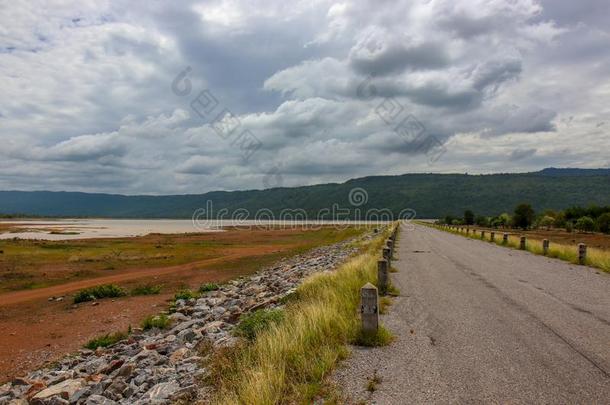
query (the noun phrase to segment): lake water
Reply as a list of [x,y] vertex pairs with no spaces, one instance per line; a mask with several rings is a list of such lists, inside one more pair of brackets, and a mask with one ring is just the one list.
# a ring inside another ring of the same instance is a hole
[[258,226],[279,225],[301,227],[316,225],[331,225],[335,224],[342,227],[360,224],[372,224],[371,222],[361,221],[342,222],[332,221],[294,221],[289,223],[280,221],[233,221],[229,220],[217,221],[207,221],[186,219],[182,220],[168,219],[62,219],[60,220],[1,220],[0,224],[15,226],[19,228],[10,232],[0,229],[0,239],[22,238],[26,239],[62,240],[97,238],[132,237],[146,235],[152,233],[163,233],[167,234],[186,233],[217,232],[222,231],[221,227],[234,226],[248,226],[253,227]]

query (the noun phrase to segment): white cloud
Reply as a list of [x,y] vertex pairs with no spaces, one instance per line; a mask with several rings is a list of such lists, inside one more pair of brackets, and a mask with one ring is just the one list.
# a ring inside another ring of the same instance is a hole
[[[284,185],[309,184],[375,174],[395,174],[412,171],[471,172],[536,170],[546,166],[607,166],[604,150],[609,149],[610,95],[610,32],[599,16],[610,12],[608,2],[562,4],[546,0],[398,1],[394,2],[352,1],[249,2],[234,0],[219,0],[184,4],[116,2],[11,2],[0,9],[0,189],[42,189],[142,193],[195,193],[218,189],[261,188],[268,170],[279,169]],[[199,117],[189,103],[206,87],[219,102],[217,114],[224,107],[237,115],[240,133],[246,129],[262,144],[247,160],[244,146],[235,136],[221,137],[210,125],[210,117]],[[383,97],[391,97],[391,104],[420,121],[425,135],[445,144],[446,153],[430,166],[424,149],[410,142],[394,121],[388,124],[381,118]],[[171,81],[188,65],[192,93],[181,97],[171,91]]]

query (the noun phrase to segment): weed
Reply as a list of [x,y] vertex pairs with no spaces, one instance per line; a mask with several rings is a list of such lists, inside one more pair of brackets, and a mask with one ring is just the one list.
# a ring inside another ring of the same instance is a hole
[[199,289],[199,293],[204,293],[217,290],[219,289],[219,285],[215,283],[205,283],[201,285]]
[[392,284],[391,283],[388,287],[387,294],[395,297],[400,295],[400,291],[397,287]]
[[147,330],[155,328],[162,329],[167,329],[171,325],[171,321],[166,315],[162,314],[160,315],[152,315],[147,317],[143,320],[141,325],[143,330]]
[[154,295],[159,294],[163,286],[159,285],[152,285],[148,284],[146,285],[136,286],[131,290],[130,295],[134,296],[147,295]]
[[243,315],[242,316],[238,325],[235,330],[235,334],[246,338],[251,341],[262,331],[269,329],[270,325],[278,323],[282,321],[284,317],[284,310],[280,309],[262,309]]
[[371,392],[375,392],[376,391],[378,386],[382,381],[381,376],[380,378],[377,374],[377,370],[374,370],[373,376],[372,377],[368,379],[367,387],[367,391]]
[[382,314],[386,314],[389,306],[392,304],[392,301],[389,297],[385,296],[384,296],[379,298],[379,313]]
[[126,294],[124,289],[116,285],[112,284],[102,285],[85,289],[77,292],[74,296],[74,303],[79,303],[104,298],[111,298],[125,296]]
[[174,297],[174,300],[187,300],[200,297],[199,296],[199,294],[189,289],[184,289],[177,292]]
[[356,337],[354,341],[355,344],[360,346],[373,347],[385,346],[389,344],[394,340],[394,336],[387,329],[380,325],[376,333],[365,332],[361,330]]
[[108,334],[95,338],[86,343],[84,347],[88,349],[94,350],[100,347],[107,347],[127,338],[128,334],[124,332],[115,332],[117,333]]

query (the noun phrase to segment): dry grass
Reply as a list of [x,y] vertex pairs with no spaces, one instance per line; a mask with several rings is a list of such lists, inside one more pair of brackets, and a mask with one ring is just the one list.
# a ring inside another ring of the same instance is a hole
[[377,263],[379,252],[390,232],[381,232],[378,237],[362,246],[364,252],[344,264],[336,272],[313,275],[298,288],[296,299],[287,304],[284,318],[258,334],[255,341],[214,355],[211,380],[219,392],[213,400],[218,404],[254,404],[309,403],[320,391],[324,377],[330,372],[338,361],[346,357],[348,353],[347,344],[354,341],[359,336],[360,324],[357,312],[360,288],[367,282],[376,283]]
[[[578,247],[573,245],[556,244],[551,239],[547,256],[553,258],[563,260],[574,264],[578,264]],[[605,272],[610,272],[610,251],[587,247],[586,265],[598,268]],[[520,241],[520,235],[509,234],[508,241],[505,245],[503,242],[503,235],[504,231],[500,230],[495,233],[495,238],[494,243],[516,249],[519,249]],[[543,255],[542,240],[528,237],[526,241],[526,250],[532,253]],[[480,231],[473,235],[472,230],[469,235],[456,229],[438,228],[445,231],[469,237],[473,239],[481,239],[480,235]],[[491,242],[490,232],[486,231],[484,240]]]

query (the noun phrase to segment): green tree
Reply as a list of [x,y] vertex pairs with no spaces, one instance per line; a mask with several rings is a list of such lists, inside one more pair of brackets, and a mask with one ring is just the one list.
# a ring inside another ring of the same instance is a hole
[[475,216],[472,210],[466,210],[464,213],[464,223],[467,225],[473,225],[474,223]]
[[601,232],[606,233],[610,233],[610,214],[608,211],[607,213],[601,214],[597,219],[597,229]]
[[595,223],[593,219],[591,217],[587,216],[582,216],[584,217],[581,217],[576,221],[575,228],[580,231],[587,232],[591,232],[593,231],[595,227]]
[[489,225],[489,221],[487,217],[483,216],[477,216],[475,221],[478,226],[484,227],[488,227]]
[[513,219],[514,226],[522,229],[526,229],[530,227],[533,222],[535,215],[535,213],[531,205],[523,203],[518,205],[515,209]]
[[444,221],[445,224],[452,224],[452,223],[454,219],[455,218],[451,215],[446,215]]
[[554,225],[555,220],[552,216],[546,215],[542,217],[538,223],[540,227],[545,227],[548,229],[547,230]]
[[511,224],[511,218],[509,214],[507,213],[503,213],[498,216],[498,221],[500,226],[505,227]]

